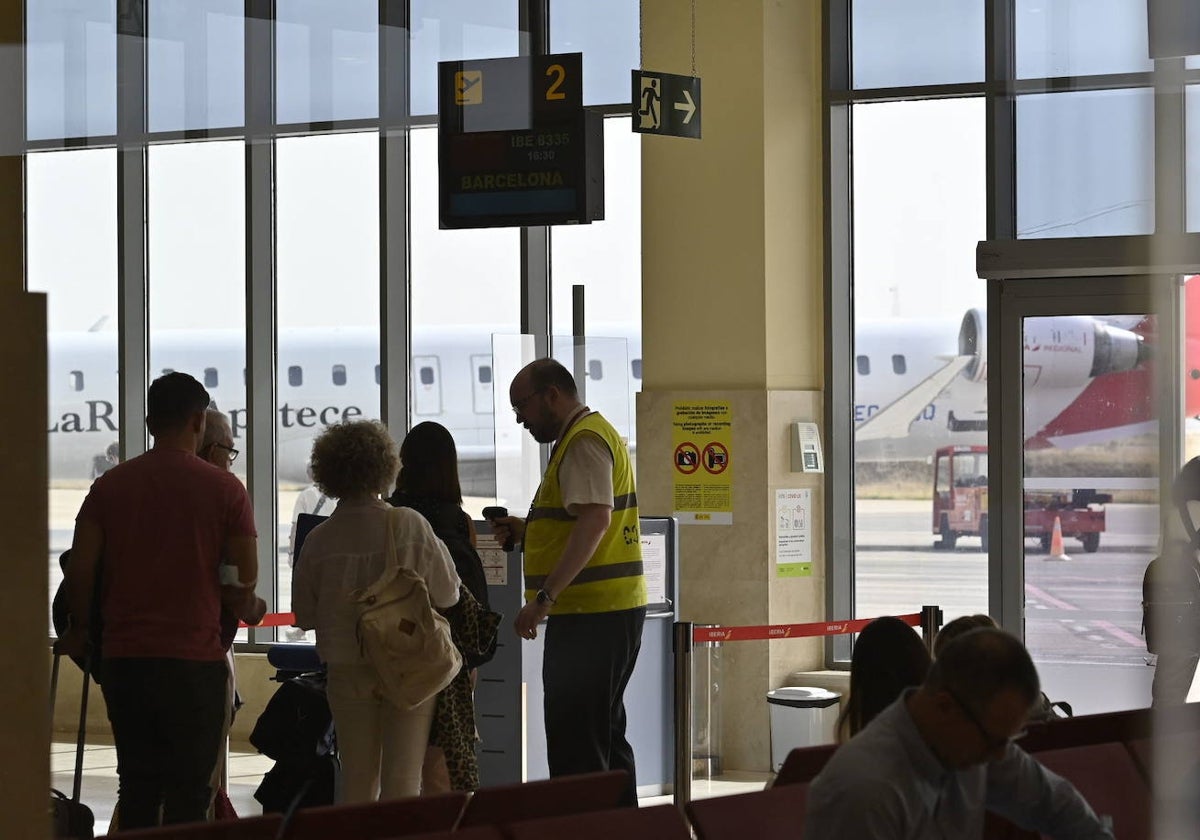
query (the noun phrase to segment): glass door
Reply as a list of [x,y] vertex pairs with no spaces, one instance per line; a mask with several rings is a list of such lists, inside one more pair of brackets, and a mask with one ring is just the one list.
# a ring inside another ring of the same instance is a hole
[[1021,629],[1051,701],[1068,701],[1077,715],[1149,706],[1155,665],[1142,636],[1141,586],[1144,569],[1160,548],[1161,501],[1169,498],[1170,481],[1182,460],[1184,420],[1184,283],[1172,277],[994,281],[1000,302],[998,387],[1011,397],[1000,404],[1014,406],[990,437],[992,478],[999,476],[1000,510],[991,510],[992,527],[1000,526],[1001,544],[991,559],[993,610],[1010,630]]

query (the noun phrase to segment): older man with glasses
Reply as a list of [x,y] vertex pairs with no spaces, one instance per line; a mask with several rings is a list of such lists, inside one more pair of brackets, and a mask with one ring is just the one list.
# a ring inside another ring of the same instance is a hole
[[951,642],[934,663],[922,687],[909,690],[836,753],[810,787],[804,833],[806,840],[853,837],[863,840],[941,840],[982,836],[985,810],[991,810],[1021,826],[1060,840],[1088,840],[1114,837],[1071,783],[1047,770],[1015,743],[1022,735],[1031,709],[1040,696],[1039,676],[1026,650],[1016,638],[996,628],[972,630]]

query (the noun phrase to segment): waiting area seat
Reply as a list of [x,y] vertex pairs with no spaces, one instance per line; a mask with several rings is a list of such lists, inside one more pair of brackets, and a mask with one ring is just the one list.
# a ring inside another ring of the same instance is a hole
[[477,826],[456,831],[445,831],[409,836],[402,840],[508,840],[506,835],[498,826]]
[[358,840],[381,840],[452,830],[458,823],[468,799],[466,792],[451,792],[443,794],[379,802],[340,805],[303,809],[296,812],[285,836],[289,840],[322,840],[333,837],[352,836]]
[[505,832],[510,840],[546,840],[550,838],[569,838],[573,840],[611,840],[616,837],[625,840],[691,840],[688,825],[676,807],[669,805],[659,805],[640,808],[623,808],[514,823],[506,827]]
[[774,787],[758,792],[693,801],[685,807],[699,840],[794,840],[802,835],[808,788],[806,782]]
[[621,769],[516,784],[482,788],[474,793],[467,805],[460,822],[459,827],[506,824],[536,818],[557,817],[616,808],[628,782],[628,774]]
[[226,821],[182,826],[170,826],[122,832],[118,834],[105,835],[105,837],[135,840],[175,840],[180,837],[189,840],[274,840],[282,825],[282,816],[275,814]]

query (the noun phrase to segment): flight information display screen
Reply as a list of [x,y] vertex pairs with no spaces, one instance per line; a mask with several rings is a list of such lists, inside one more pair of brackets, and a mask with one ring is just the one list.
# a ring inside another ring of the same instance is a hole
[[439,63],[439,203],[441,228],[464,228],[585,223],[603,218],[603,129],[601,116],[582,107],[581,53],[544,56]]

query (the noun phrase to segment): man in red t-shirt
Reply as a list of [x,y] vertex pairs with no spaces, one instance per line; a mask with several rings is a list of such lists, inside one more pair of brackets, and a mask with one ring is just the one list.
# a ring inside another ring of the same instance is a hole
[[[239,479],[195,456],[204,432],[209,393],[192,376],[173,372],[154,381],[148,392],[146,424],[155,441],[149,452],[114,467],[95,481],[78,514],[67,579],[72,616],[86,616],[95,575],[100,574],[101,652],[101,682],[117,749],[119,785],[118,818],[122,830],[158,825],[160,811],[164,825],[205,820],[212,794],[210,776],[219,750],[225,716],[227,672],[219,620],[222,602],[241,617],[253,620],[261,607],[254,593],[257,574],[257,540],[250,500]],[[87,623],[81,621],[59,640],[60,652],[82,654],[86,645]],[[222,587],[219,577],[221,559],[237,568],[238,583]]]

